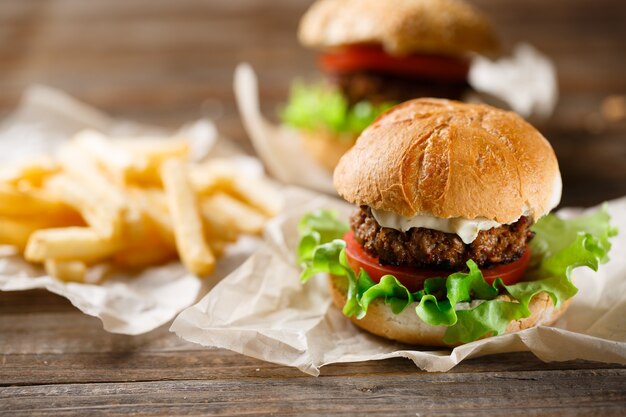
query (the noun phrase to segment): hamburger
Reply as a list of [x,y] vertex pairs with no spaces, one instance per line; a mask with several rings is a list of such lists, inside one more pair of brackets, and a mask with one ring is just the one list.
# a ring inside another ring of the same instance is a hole
[[302,280],[320,273],[328,274],[332,301],[359,327],[379,336],[409,344],[436,346],[452,346],[482,338],[552,323],[562,315],[577,290],[571,279],[571,269],[580,266],[596,267],[608,259],[609,238],[617,232],[610,225],[606,209],[574,220],[564,220],[548,213],[559,204],[561,193],[561,178],[556,157],[548,141],[534,128],[514,113],[479,104],[469,104],[442,99],[417,99],[400,104],[382,115],[360,135],[354,147],[341,158],[334,172],[334,184],[340,196],[356,206],[348,225],[328,211],[307,214],[299,224],[301,238],[297,256],[303,268]]
[[317,0],[300,21],[299,38],[303,45],[319,51],[318,61],[320,69],[325,75],[325,82],[313,85],[295,84],[292,89],[290,100],[282,112],[282,121],[300,130],[305,147],[324,166],[332,170],[343,153],[353,145],[356,138],[378,115],[396,103],[419,97],[438,97],[459,100],[469,88],[467,80],[471,56],[475,54],[492,55],[498,50],[498,43],[488,19],[473,7],[460,0]]

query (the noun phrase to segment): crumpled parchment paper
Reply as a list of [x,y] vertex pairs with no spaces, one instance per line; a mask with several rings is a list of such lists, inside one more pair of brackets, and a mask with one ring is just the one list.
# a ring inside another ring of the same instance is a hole
[[[107,278],[100,284],[92,284],[65,282],[46,275],[43,269],[27,263],[10,248],[0,246],[0,291],[11,291],[38,289],[45,289],[69,299],[71,303],[85,313],[97,317],[102,321],[104,329],[110,332],[135,335],[147,332],[170,321],[178,312],[192,304],[214,284],[241,264],[259,246],[259,238],[243,238],[235,245],[228,248],[224,257],[218,261],[215,273],[206,279],[201,279],[187,272],[179,262],[147,269],[140,273],[130,274],[119,271],[108,271],[106,267],[94,267],[87,276],[96,282],[105,273]],[[92,128],[114,136],[150,135],[154,137],[172,136],[173,132],[167,132],[156,128],[114,119],[56,90],[41,86],[34,86],[27,90],[18,109],[0,124],[0,162],[10,161],[15,162],[30,156],[54,152],[57,147],[81,129]],[[199,160],[207,156],[232,157],[241,169],[251,174],[262,175],[263,169],[259,161],[245,156],[231,143],[219,137],[213,124],[206,120],[200,120],[183,127],[178,133],[191,141],[192,159]]]
[[[544,326],[473,342],[453,349],[437,348],[425,350],[388,341],[369,334],[352,325],[331,303],[325,277],[313,277],[303,286],[299,280],[299,269],[296,265],[295,254],[298,238],[296,226],[303,213],[319,208],[335,209],[346,217],[353,208],[345,202],[293,188],[286,191],[288,211],[271,222],[267,229],[263,246],[240,267],[214,287],[199,303],[183,311],[174,321],[170,329],[185,340],[206,346],[224,348],[266,361],[295,367],[311,375],[319,375],[321,366],[334,363],[368,361],[402,356],[413,361],[417,367],[429,371],[448,371],[463,360],[490,354],[521,351],[531,351],[543,361],[561,361],[577,359],[626,364],[626,256],[626,197],[610,202],[608,208],[613,218],[612,223],[623,232],[613,240],[610,263],[602,265],[597,273],[582,267],[574,272],[579,290],[566,314],[552,327]],[[563,210],[563,215],[577,215],[581,210]]]
[[[550,116],[556,104],[558,96],[558,88],[555,68],[550,59],[528,44],[521,43],[514,48],[511,55],[494,61],[482,56],[473,56],[468,81],[474,90],[463,101],[485,101],[507,106],[523,116],[532,120],[541,120]],[[281,182],[300,186],[335,195],[331,174],[316,161],[303,149],[298,131],[282,125],[276,125],[266,120],[261,113],[260,107],[257,78],[252,68],[246,64],[242,64],[235,70],[234,89],[242,121],[256,151],[271,174]]]

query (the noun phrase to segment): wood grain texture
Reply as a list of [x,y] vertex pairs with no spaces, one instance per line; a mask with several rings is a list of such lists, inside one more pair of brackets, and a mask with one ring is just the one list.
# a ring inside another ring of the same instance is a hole
[[[122,414],[144,415],[163,414],[197,414],[206,413],[232,415],[354,415],[356,401],[360,412],[369,415],[446,415],[461,408],[468,415],[482,415],[493,412],[511,415],[555,415],[593,413],[618,416],[623,413],[626,402],[625,394],[616,387],[626,376],[625,370],[593,371],[550,371],[518,372],[516,378],[507,378],[492,372],[455,374],[404,374],[380,375],[374,380],[349,376],[330,376],[312,380],[306,377],[239,380],[142,382],[134,383],[68,384],[4,388],[0,394],[0,402],[14,415],[43,412],[51,415]],[[567,387],[570,402],[564,403],[563,387]]]
[[[307,376],[299,371],[217,349],[205,349],[179,339],[168,331],[167,325],[145,335],[133,337],[106,333],[97,319],[81,314],[66,300],[43,291],[0,293],[0,415],[198,415],[202,414],[255,415],[354,415],[359,411],[374,415],[453,415],[460,410],[469,415],[501,414],[522,415],[626,415],[626,367],[578,361],[546,364],[527,353],[504,354],[465,361],[447,374],[424,373],[403,359],[323,367],[320,379]],[[83,1],[79,0],[3,0],[0,4],[0,118],[10,113],[27,85],[43,82],[116,116],[172,128],[204,115],[215,119],[221,132],[251,152],[251,147],[238,117],[231,86],[233,71],[238,62],[248,61],[258,70],[264,111],[271,117],[286,97],[292,78],[319,78],[313,53],[298,46],[295,36],[298,19],[311,0],[132,0]],[[553,119],[539,128],[554,145],[565,182],[563,205],[591,205],[626,194],[626,122],[603,119],[600,107],[608,95],[626,95],[626,3],[620,0],[528,0],[522,1],[474,0],[493,19],[506,47],[525,39],[553,58],[559,75],[561,97]]]
[[141,336],[114,335],[103,331],[97,319],[80,314],[63,298],[41,291],[0,294],[0,414],[12,415],[157,414],[172,415],[224,414],[229,415],[328,415],[331,411],[340,415],[350,415],[359,409],[375,415],[448,415],[461,408],[471,415],[500,414],[503,408],[513,415],[580,415],[599,410],[607,415],[620,415],[626,405],[626,368],[609,364],[578,361],[543,363],[528,353],[504,354],[465,361],[448,373],[428,373],[421,371],[406,359],[334,365],[323,368],[321,377],[313,378],[295,369],[268,363],[220,349],[206,349],[183,341],[167,331],[167,326]]

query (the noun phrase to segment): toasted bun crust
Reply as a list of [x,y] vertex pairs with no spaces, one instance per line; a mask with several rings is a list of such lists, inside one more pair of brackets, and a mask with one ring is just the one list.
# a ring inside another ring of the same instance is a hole
[[417,99],[400,104],[382,115],[360,135],[356,143],[340,160],[334,173],[334,185],[340,195],[349,202],[410,217],[421,213],[443,218],[484,218],[504,224],[514,222],[522,215],[538,218],[556,206],[560,198],[561,180],[557,160],[549,143],[538,131],[516,114],[480,104],[470,104],[440,99]]
[[447,55],[457,55],[473,52],[490,55],[498,50],[498,43],[488,19],[481,13],[469,5],[459,0],[317,0],[302,18],[299,30],[300,42],[306,46],[323,49],[333,48],[353,44],[380,44],[386,52],[392,55],[405,55],[415,53],[433,53]]
[[[385,305],[383,299],[376,299],[369,306],[366,316],[359,320],[354,317],[349,318],[357,326],[373,334],[392,340],[408,344],[426,346],[457,346],[444,343],[443,338],[446,330],[446,326],[431,326],[422,321],[415,313],[416,302],[398,315],[394,314],[389,307]],[[532,299],[529,305],[531,316],[515,321],[510,322],[505,333],[510,333],[541,325],[549,325],[555,322],[565,311],[569,305],[569,300],[561,305],[558,309],[554,307],[551,299],[547,293],[541,293]],[[344,307],[346,299],[346,284],[345,277],[329,276],[330,290],[333,302],[340,310]]]
[[354,144],[356,139],[355,135],[346,134],[341,136],[333,133],[322,131],[311,132],[302,130],[300,134],[302,140],[302,144],[308,153],[327,170],[332,173],[343,154],[351,148]]

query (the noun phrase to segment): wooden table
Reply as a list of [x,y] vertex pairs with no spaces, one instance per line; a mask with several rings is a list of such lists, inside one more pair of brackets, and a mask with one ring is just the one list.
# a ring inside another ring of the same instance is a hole
[[[355,414],[358,410],[377,415],[445,415],[461,410],[468,414],[556,415],[579,414],[626,415],[626,368],[582,361],[545,364],[525,352],[468,360],[445,375],[420,372],[409,362],[401,359],[330,366],[316,379],[300,371],[262,362],[227,351],[206,349],[182,341],[168,332],[168,325],[137,338],[106,333],[98,320],[82,314],[62,298],[40,291],[0,293],[0,415],[60,414],[256,414]],[[172,128],[207,113],[216,119],[221,132],[251,150],[237,115],[231,87],[233,69],[238,62],[249,61],[259,72],[265,111],[271,115],[284,98],[293,77],[315,78],[314,54],[299,47],[294,36],[298,18],[310,2],[303,0],[240,0],[218,1],[186,0],[112,0],[100,1],[62,0],[3,0],[0,4],[0,117],[14,109],[25,86],[37,82],[57,87],[113,115]],[[561,99],[553,119],[541,128],[556,148],[565,182],[563,205],[591,205],[626,194],[626,121],[612,115],[606,97],[626,94],[626,3],[621,0],[537,0],[518,1],[482,0],[475,2],[492,16],[506,46],[525,39],[555,59],[560,81]]]

